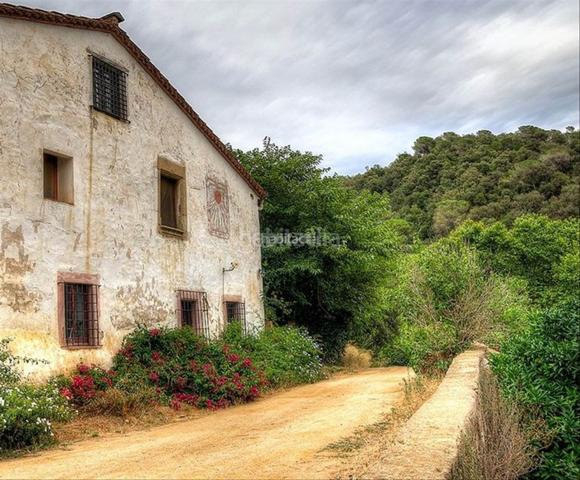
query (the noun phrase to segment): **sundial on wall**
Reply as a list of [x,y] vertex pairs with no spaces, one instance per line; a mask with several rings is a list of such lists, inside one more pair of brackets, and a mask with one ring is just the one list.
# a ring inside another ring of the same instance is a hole
[[209,230],[210,234],[223,238],[228,238],[229,234],[229,211],[228,192],[227,185],[213,178],[208,177],[206,182],[208,221]]

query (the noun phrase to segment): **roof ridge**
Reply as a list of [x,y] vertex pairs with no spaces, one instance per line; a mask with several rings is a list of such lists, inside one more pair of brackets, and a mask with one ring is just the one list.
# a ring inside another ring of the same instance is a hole
[[[262,199],[267,196],[267,192],[251,175],[230,150],[201,118],[178,91],[153,63],[148,57],[119,25],[117,21],[112,20],[111,14],[98,18],[80,16],[4,3],[0,3],[0,17],[5,17],[74,28],[93,30],[109,33],[116,39],[166,93],[222,156],[258,195]],[[118,20],[117,16],[113,17]]]

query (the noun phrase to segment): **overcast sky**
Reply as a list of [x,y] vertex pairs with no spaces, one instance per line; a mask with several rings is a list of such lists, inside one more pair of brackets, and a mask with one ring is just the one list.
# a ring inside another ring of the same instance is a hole
[[452,131],[463,133],[486,129],[496,132],[510,131],[527,124],[559,129],[579,123],[579,8],[577,0],[474,0],[292,1],[98,0],[12,0],[18,4],[96,17],[117,10],[126,17],[122,26],[223,141],[244,149],[260,146],[264,136],[270,136],[275,143],[323,154],[325,165],[340,173],[356,173],[371,165],[390,163],[399,152],[409,150],[416,137]]

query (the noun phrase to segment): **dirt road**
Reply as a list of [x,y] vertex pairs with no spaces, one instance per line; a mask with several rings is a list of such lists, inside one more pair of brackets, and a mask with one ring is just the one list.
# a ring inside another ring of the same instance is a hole
[[257,402],[224,410],[199,418],[143,431],[80,442],[65,450],[54,450],[32,457],[0,462],[0,478],[77,478],[205,478],[251,479],[294,478],[328,478],[332,475],[333,459],[318,452],[326,446],[353,432],[357,427],[378,421],[381,414],[389,411],[402,397],[402,381],[409,376],[408,369],[401,367],[366,370],[356,374],[336,377],[330,380],[277,393]]

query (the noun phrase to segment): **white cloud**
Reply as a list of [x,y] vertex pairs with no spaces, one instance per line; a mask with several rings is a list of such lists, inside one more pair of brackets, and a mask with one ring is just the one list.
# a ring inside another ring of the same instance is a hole
[[223,140],[243,149],[259,146],[264,135],[270,136],[274,142],[324,154],[325,163],[341,173],[354,173],[373,163],[387,163],[410,146],[418,135],[437,135],[450,129],[461,133],[482,129],[505,131],[527,123],[555,129],[578,123],[579,54],[578,47],[578,3],[574,0],[509,0],[273,1],[119,1],[24,0],[28,5],[97,17],[117,9],[126,17],[125,29]]

